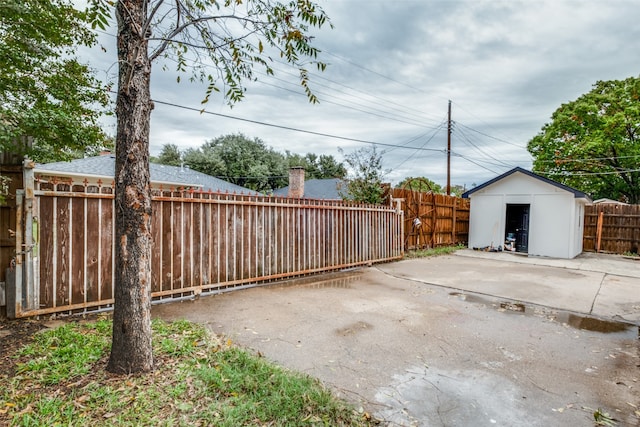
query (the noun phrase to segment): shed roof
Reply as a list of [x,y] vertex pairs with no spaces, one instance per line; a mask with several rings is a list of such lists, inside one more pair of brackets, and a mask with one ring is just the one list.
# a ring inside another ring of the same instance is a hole
[[[203,191],[224,192],[232,192],[250,194],[258,194],[254,190],[248,189],[188,168],[150,163],[150,178],[153,183],[163,184],[180,185],[187,187],[200,187]],[[34,172],[42,174],[80,176],[90,176],[113,179],[115,174],[115,155],[102,155],[93,157],[37,165]]]
[[584,193],[575,189],[531,172],[520,167],[517,167],[476,187],[462,194],[462,198],[467,198],[473,193],[489,186],[507,177],[519,172],[533,178],[556,187],[573,194],[575,198],[583,198],[589,201],[591,201],[590,197]]

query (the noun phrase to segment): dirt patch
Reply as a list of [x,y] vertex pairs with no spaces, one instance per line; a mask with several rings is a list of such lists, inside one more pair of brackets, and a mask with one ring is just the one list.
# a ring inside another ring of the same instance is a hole
[[17,320],[10,320],[0,316],[0,372],[2,372],[1,377],[7,378],[12,377],[15,373],[15,367],[18,362],[15,356],[17,351],[32,342],[34,334],[46,327],[44,321],[23,319]]

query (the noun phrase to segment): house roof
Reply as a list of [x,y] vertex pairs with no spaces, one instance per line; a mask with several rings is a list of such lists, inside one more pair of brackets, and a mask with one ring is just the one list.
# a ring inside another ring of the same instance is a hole
[[[342,199],[342,197],[339,192],[339,186],[342,180],[338,178],[333,178],[329,179],[312,179],[304,182],[304,191],[303,198],[312,199],[323,199],[327,200]],[[289,186],[274,190],[273,195],[283,197],[287,197],[289,192]]]
[[519,172],[533,178],[556,187],[571,193],[574,194],[574,198],[583,198],[589,201],[591,200],[589,196],[584,193],[565,185],[541,176],[519,167],[513,169],[474,188],[462,194],[462,198],[467,198],[473,193],[491,185],[507,177]]
[[[222,192],[229,192],[257,194],[254,190],[248,189],[188,168],[150,163],[150,178],[153,183],[175,186],[200,187],[203,191]],[[115,155],[103,155],[68,161],[43,164],[38,164],[35,169],[35,173],[78,177],[94,176],[98,178],[113,179],[115,174]]]

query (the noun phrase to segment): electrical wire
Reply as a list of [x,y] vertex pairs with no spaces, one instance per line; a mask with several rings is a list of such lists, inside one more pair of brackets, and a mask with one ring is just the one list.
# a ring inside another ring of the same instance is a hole
[[602,172],[567,172],[563,171],[555,172],[536,172],[537,174],[551,176],[588,176],[609,175],[613,175],[627,173],[631,173],[640,172],[640,169],[626,169],[622,170]]
[[466,143],[470,147],[477,151],[480,155],[489,159],[494,162],[490,162],[496,166],[509,166],[509,164],[504,161],[497,158],[493,155],[482,149],[470,139],[469,135],[466,134],[463,128],[459,128],[458,136],[459,134],[462,138],[462,142]]
[[[438,132],[440,129],[441,131],[444,126],[444,122],[439,128],[434,129],[434,130],[431,135],[420,147],[420,148],[424,148],[428,143],[432,141],[435,136]],[[399,168],[406,163],[414,158],[417,153],[418,152],[413,152],[415,153],[412,153],[405,159],[392,169],[397,169]]]
[[254,124],[308,134],[330,138],[379,146],[399,148],[413,150],[439,152],[445,152],[445,150],[413,147],[387,143],[365,140],[319,132],[295,128],[288,126],[273,124],[245,118],[238,117],[220,113],[211,112],[204,109],[193,108],[169,102],[153,99],[152,101],[156,104],[169,106],[182,109],[225,118],[230,119],[237,120]]
[[[334,105],[386,119],[412,125],[431,128],[425,125],[422,121],[429,121],[434,122],[434,120],[423,117],[413,112],[408,111],[408,114],[413,116],[419,121],[410,121],[406,118],[396,118],[389,116],[389,112],[373,107],[368,107],[353,101],[345,100],[362,108],[354,107],[349,105],[319,97],[321,103],[325,102]],[[407,111],[406,107],[401,104],[395,102],[354,88],[334,81],[314,72],[312,78],[323,80],[380,100],[386,105],[395,105]],[[264,80],[257,80],[257,83],[293,93],[306,98],[306,94],[299,90],[290,89],[270,83]],[[290,81],[278,78],[272,75],[258,71],[254,71],[254,73],[288,84],[292,84]],[[192,58],[186,60],[197,66],[206,68],[212,66]],[[341,98],[318,90],[314,90],[314,94],[318,94],[339,99]],[[277,73],[287,74],[298,77],[296,74],[286,69],[278,69]],[[179,61],[168,52],[163,58],[177,63]],[[116,38],[116,35],[100,30],[95,31]],[[319,84],[316,81],[315,85],[332,90],[330,86]],[[288,63],[278,60],[273,61],[285,66],[289,65]],[[356,96],[350,95],[357,99],[366,100],[361,96]],[[368,108],[374,111],[369,111],[363,108]],[[347,95],[343,91],[342,96]],[[297,85],[295,89],[299,89]]]
[[471,131],[500,142],[502,142],[522,149],[523,148],[522,146],[512,142],[499,138],[493,136],[465,125],[459,122],[458,123],[459,125]]
[[[156,103],[199,112],[252,123],[331,138],[382,146],[389,147],[391,151],[397,149],[410,149],[416,152],[423,151],[446,153],[446,150],[424,149],[442,127],[442,122],[431,128],[433,132],[426,142],[419,147],[409,147],[408,144],[427,134],[421,135],[401,144],[390,144],[364,140],[299,129],[216,113],[163,101],[154,101]],[[499,167],[510,167],[507,160],[497,158],[472,141],[471,136],[464,131],[467,130],[496,141],[511,145],[518,148],[524,148],[520,145],[512,142],[486,133],[456,121],[455,123],[464,143],[474,149],[482,156],[490,160],[474,158],[452,151],[452,154],[487,170],[496,173],[480,162]],[[421,89],[372,70],[339,55],[323,49],[323,53],[338,59],[350,65],[416,91],[422,91]],[[417,126],[425,125],[388,116],[374,111],[387,113],[382,110],[376,109],[369,111],[322,98],[321,101],[374,116]],[[331,83],[382,101],[386,103],[403,107],[402,105],[327,78],[317,73],[313,73],[313,78],[323,80]],[[631,156],[623,156],[577,159],[562,159],[563,162],[581,162],[640,158],[640,154]],[[300,92],[263,81],[259,83],[279,89],[295,93],[302,96],[307,96]],[[621,172],[616,172],[572,173],[564,173],[576,176],[616,174]],[[398,168],[413,158],[416,154],[411,154],[395,167]],[[456,106],[477,118],[479,118],[459,103],[453,102]],[[117,36],[108,32],[96,29],[96,32],[116,38]],[[293,75],[291,71],[281,69],[277,72]],[[553,160],[538,160],[538,162],[549,163],[557,162]],[[319,93],[325,96],[339,98],[324,92]],[[636,172],[635,168],[622,171],[623,172]],[[331,86],[318,85],[332,90]],[[277,60],[275,62],[285,65],[288,64]],[[265,76],[273,78],[265,73],[257,72]],[[209,66],[199,61],[200,66]],[[365,100],[364,98],[351,95],[355,98]],[[365,105],[354,103],[367,109]],[[176,61],[168,55],[167,59]],[[289,82],[281,79],[275,78],[275,80]]]

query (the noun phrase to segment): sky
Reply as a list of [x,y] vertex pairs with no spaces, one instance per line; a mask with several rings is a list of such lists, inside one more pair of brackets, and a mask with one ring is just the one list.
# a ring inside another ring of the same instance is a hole
[[[258,82],[248,82],[246,97],[232,108],[219,96],[212,96],[205,108],[208,113],[199,113],[207,85],[189,82],[184,74],[179,84],[173,63],[153,63],[151,95],[156,102],[151,121],[150,154],[157,155],[165,144],[176,144],[180,149],[197,148],[210,139],[237,132],[262,141],[279,152],[327,154],[342,162],[344,154],[373,145],[381,154],[387,181],[397,184],[406,177],[425,176],[444,187],[447,180],[447,109],[451,100],[451,184],[471,188],[518,166],[530,170],[532,160],[526,149],[527,142],[539,132],[557,108],[587,93],[598,80],[619,80],[640,75],[640,14],[636,0],[506,0],[315,0],[328,15],[334,27],[314,31],[314,43],[321,51],[319,59],[329,64],[324,72],[311,72],[310,86],[321,102],[310,105],[297,79],[296,70],[275,62],[275,77],[257,74]],[[115,81],[117,73],[114,28],[99,34],[99,46],[78,53],[103,79]],[[105,131],[115,135],[115,118],[104,118]]]

